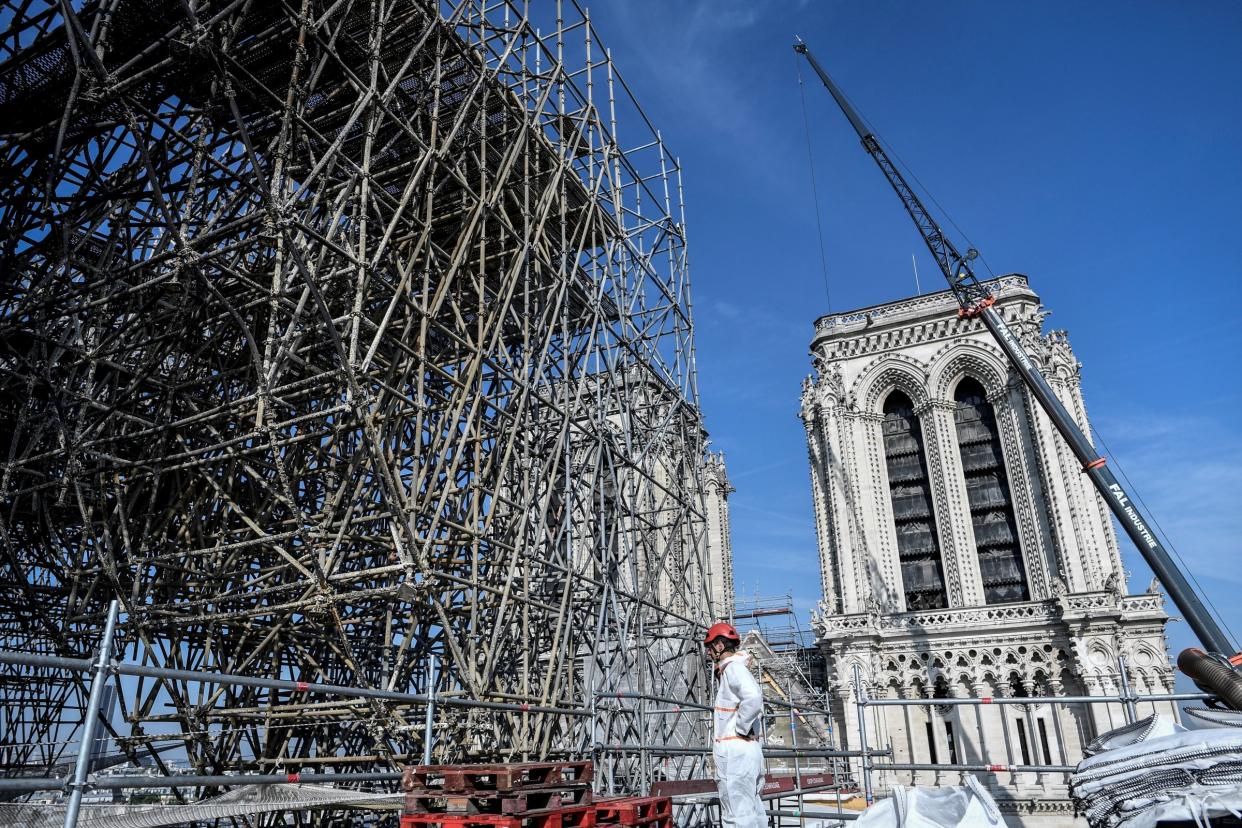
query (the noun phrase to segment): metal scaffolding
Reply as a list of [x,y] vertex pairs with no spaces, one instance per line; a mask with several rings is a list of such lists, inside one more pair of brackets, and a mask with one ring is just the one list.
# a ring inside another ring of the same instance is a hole
[[[834,741],[830,716],[831,702],[827,693],[822,656],[815,646],[813,632],[802,629],[790,595],[768,597],[755,595],[751,600],[738,599],[733,619],[743,638],[743,646],[755,660],[757,676],[770,709],[765,724],[765,741],[770,746],[825,749],[833,747]],[[796,758],[792,761],[777,760],[768,764],[769,769],[781,768],[801,772],[805,767]],[[835,760],[819,767],[842,773]]]
[[[541,757],[606,743],[691,744],[706,738],[690,716],[645,717],[598,700],[618,691],[699,700],[708,680],[697,645],[700,625],[712,617],[700,475],[705,440],[696,387],[679,164],[633,99],[582,9],[558,2],[541,29],[521,2],[407,0],[0,0],[0,595],[0,648],[81,659],[99,643],[108,601],[121,599],[116,657],[170,671],[208,671],[515,704],[437,709],[436,759]],[[383,770],[422,756],[422,710],[391,698],[310,698],[273,687],[212,685],[170,674],[111,677],[117,707],[99,725],[122,755],[161,766],[179,753],[200,774]],[[83,678],[40,667],[9,668],[0,678],[0,766],[40,777],[70,759],[86,696]],[[703,760],[687,755],[662,772],[675,779]],[[614,760],[609,772],[633,778],[633,760]],[[425,675],[433,653],[443,666],[434,688]],[[531,708],[592,709],[589,717]]]

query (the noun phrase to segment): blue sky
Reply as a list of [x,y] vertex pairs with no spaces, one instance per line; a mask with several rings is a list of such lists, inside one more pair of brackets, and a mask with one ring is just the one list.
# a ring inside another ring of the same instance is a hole
[[[1067,330],[1082,363],[1088,411],[1119,464],[1234,630],[1242,634],[1242,611],[1233,597],[1242,587],[1242,442],[1238,429],[1242,343],[1242,93],[1242,4],[1227,2],[869,3],[627,0],[592,5],[591,14],[623,75],[684,166],[702,402],[716,448],[724,450],[737,491],[731,499],[737,585],[742,595],[791,593],[804,616],[820,597],[804,438],[796,412],[813,320],[828,309],[820,261],[802,110],[791,42],[800,34],[864,114],[966,232],[995,273],[1025,272],[1052,315],[1046,324]],[[899,203],[831,100],[803,66],[833,311],[888,301],[914,293],[911,254],[917,255],[924,290],[941,288],[937,271]],[[1127,543],[1132,590],[1144,590],[1151,574]],[[1169,628],[1174,650],[1193,643],[1184,623]]]

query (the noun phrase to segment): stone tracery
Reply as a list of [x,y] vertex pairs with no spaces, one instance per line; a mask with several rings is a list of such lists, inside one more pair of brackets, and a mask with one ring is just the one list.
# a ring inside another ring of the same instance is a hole
[[[838,709],[837,729],[848,747],[858,740],[849,686],[854,663],[861,667],[868,693],[898,698],[1025,697],[1114,694],[1119,684],[1116,654],[1125,656],[1131,686],[1143,693],[1172,687],[1163,634],[1167,620],[1159,594],[1128,595],[1105,587],[1108,580],[1124,585],[1116,538],[1107,516],[1046,422],[979,322],[959,319],[951,295],[941,293],[818,320],[812,348],[817,372],[804,387],[803,410],[813,462],[816,522],[825,584],[855,580],[826,599],[814,621]],[[896,761],[928,762],[931,758],[1030,765],[1023,758],[1073,762],[1088,739],[1122,721],[1120,705],[1057,705],[1034,703],[983,707],[950,705],[870,708],[872,744],[892,744]],[[890,583],[902,583],[881,424],[884,401],[896,391],[910,398],[922,432],[948,607],[915,611],[873,599],[861,574],[879,570]],[[954,411],[956,391],[967,377],[981,385],[994,414],[1030,600],[986,604]],[[1002,315],[1033,343],[1059,395],[1083,423],[1087,420],[1080,387],[1081,370],[1064,332],[1040,333],[1045,313],[1022,275],[992,281]],[[1011,812],[1025,814],[1029,824],[1062,824],[1069,812],[1061,777],[1023,772],[992,779]]]

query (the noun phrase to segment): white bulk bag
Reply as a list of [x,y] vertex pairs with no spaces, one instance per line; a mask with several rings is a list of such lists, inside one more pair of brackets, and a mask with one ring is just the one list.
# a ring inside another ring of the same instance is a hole
[[940,787],[936,788],[893,786],[890,797],[866,809],[854,824],[858,828],[994,828],[1005,825],[995,802],[989,793],[973,776],[966,775],[962,787]]

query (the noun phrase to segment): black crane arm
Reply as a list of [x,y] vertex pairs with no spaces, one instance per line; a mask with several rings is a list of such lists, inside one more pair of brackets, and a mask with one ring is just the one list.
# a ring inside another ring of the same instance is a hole
[[864,148],[876,162],[908,212],[962,307],[973,308],[990,298],[988,291],[979,284],[970,265],[976,254],[970,249],[964,257],[941,228],[880,145],[878,140],[839,88],[818,62],[805,44],[799,41],[793,48],[805,57],[857,132]]
[[958,315],[969,318],[978,317],[988,328],[1059,433],[1063,437],[1129,537],[1133,541],[1204,648],[1210,652],[1231,655],[1236,650],[1151,529],[1150,523],[1107,467],[1105,459],[1097,454],[1089,439],[1058,398],[1015,335],[992,306],[995,300],[975,276],[969,262],[977,255],[971,250],[961,255],[889,158],[854,107],[801,40],[793,46],[797,53],[804,55],[858,134],[866,151],[872,156],[903,203],[940,268],[960,306]]

